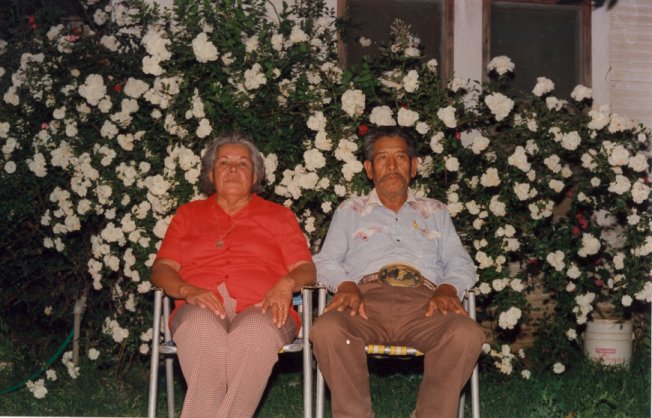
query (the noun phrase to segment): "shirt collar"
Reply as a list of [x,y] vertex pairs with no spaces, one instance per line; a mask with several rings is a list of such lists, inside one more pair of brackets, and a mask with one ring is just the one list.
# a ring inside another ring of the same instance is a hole
[[[374,207],[379,206],[384,206],[380,200],[377,191],[375,187],[369,194],[363,206],[362,211],[362,215],[370,214]],[[403,205],[408,204],[416,203],[416,197],[414,191],[408,187],[407,198]]]
[[[251,197],[249,202],[239,213],[243,214],[247,211],[255,210],[259,204],[259,201],[262,200],[256,193],[251,193]],[[218,211],[226,216],[228,216],[217,202],[217,193],[213,193],[212,195],[208,196],[206,200],[211,210]]]

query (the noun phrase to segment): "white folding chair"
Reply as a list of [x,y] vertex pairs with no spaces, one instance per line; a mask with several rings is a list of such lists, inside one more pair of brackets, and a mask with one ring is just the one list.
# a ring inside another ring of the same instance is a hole
[[[148,409],[148,418],[154,418],[156,413],[159,363],[163,357],[165,363],[166,379],[167,409],[169,418],[174,418],[174,387],[173,364],[177,350],[172,339],[168,324],[170,315],[170,300],[161,289],[155,289],[154,296],[153,331],[151,355]],[[302,288],[301,295],[293,297],[293,303],[298,309],[302,316],[302,327],[297,338],[291,343],[284,346],[279,352],[282,353],[303,351],[303,390],[304,418],[312,418],[312,391],[313,387],[312,366],[312,356],[310,343],[308,338],[312,321],[312,287]],[[163,324],[163,341],[161,344],[161,324]]]
[[[413,348],[405,346],[394,346],[371,344],[364,347],[368,355],[390,357],[395,356],[421,356],[424,354]],[[471,402],[473,418],[480,418],[479,383],[478,368],[477,363],[470,379]],[[317,368],[316,395],[316,418],[323,418],[324,412],[324,401],[325,383],[321,371]],[[464,300],[464,306],[472,319],[476,320],[476,313],[475,294],[472,289],[466,292]],[[326,303],[327,292],[325,288],[319,288],[318,297],[318,316],[323,313]],[[460,418],[464,418],[464,404],[465,396],[463,392],[460,398],[458,416]]]

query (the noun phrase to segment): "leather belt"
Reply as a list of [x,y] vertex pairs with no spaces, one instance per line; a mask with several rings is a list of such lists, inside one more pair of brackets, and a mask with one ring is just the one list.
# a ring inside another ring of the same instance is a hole
[[363,284],[379,282],[392,287],[406,287],[411,288],[420,287],[424,287],[433,291],[436,289],[436,285],[424,277],[418,270],[411,266],[404,264],[390,264],[382,267],[378,272],[363,276],[359,283]]

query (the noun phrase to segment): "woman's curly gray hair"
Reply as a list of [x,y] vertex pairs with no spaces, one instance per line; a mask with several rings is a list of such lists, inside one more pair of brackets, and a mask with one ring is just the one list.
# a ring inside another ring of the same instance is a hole
[[203,194],[210,195],[216,192],[215,187],[209,176],[213,169],[217,153],[221,146],[227,144],[235,144],[245,146],[249,151],[251,159],[253,163],[253,172],[254,180],[253,191],[258,192],[262,191],[262,180],[265,175],[264,158],[251,139],[244,135],[236,132],[232,132],[219,135],[210,142],[205,149],[201,159],[202,165],[200,176],[200,189]]

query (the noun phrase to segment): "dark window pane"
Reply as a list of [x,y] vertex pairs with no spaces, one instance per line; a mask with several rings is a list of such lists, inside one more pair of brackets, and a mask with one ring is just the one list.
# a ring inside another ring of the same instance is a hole
[[544,76],[552,80],[555,84],[554,94],[561,97],[568,97],[575,86],[582,82],[581,77],[582,48],[581,43],[582,5],[570,6],[505,3],[491,3],[490,40],[490,59],[496,56],[503,55],[509,56],[516,65],[514,84],[514,90],[529,92],[535,86],[537,77]]
[[[364,54],[372,56],[378,55],[377,45],[389,42],[389,29],[394,19],[399,18],[411,27],[412,33],[421,39],[421,45],[425,47],[423,54],[431,58],[437,59],[441,68],[444,33],[443,18],[443,0],[346,0],[348,16],[354,26],[350,33],[350,38],[346,48],[346,59],[349,64],[359,62]],[[364,48],[356,41],[361,36],[374,41],[372,47]]]

